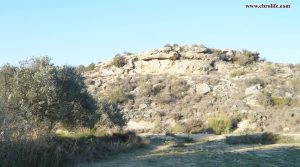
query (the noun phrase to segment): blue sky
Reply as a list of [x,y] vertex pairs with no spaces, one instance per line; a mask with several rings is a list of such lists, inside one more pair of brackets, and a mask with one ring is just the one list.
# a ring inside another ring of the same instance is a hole
[[[0,0],[0,66],[7,62],[14,64],[31,56],[47,55],[51,57],[54,63],[59,65],[66,64],[71,65],[88,64],[92,62],[98,62],[112,58],[116,54],[126,51],[133,52],[138,52],[160,47],[168,43],[187,44],[197,43],[216,48],[247,49],[260,52],[262,57],[274,62],[291,63],[300,63],[300,20],[300,1],[291,0],[184,0],[86,0]],[[275,3],[291,5],[291,9],[246,9],[245,4],[263,4]]]

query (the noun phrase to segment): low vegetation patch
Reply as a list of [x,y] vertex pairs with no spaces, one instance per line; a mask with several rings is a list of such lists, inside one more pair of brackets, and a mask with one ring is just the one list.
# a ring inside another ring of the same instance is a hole
[[78,163],[87,162],[91,162],[96,161],[100,159],[104,159],[114,154],[134,148],[142,145],[141,139],[133,133],[127,133],[125,134],[115,134],[111,136],[101,137],[91,136],[87,138],[69,138],[54,136],[49,136],[33,140],[2,141],[0,141],[0,166],[6,167],[10,166],[19,167],[46,167],[67,166]]
[[236,63],[242,66],[249,65],[249,64],[253,64],[255,62],[259,60],[259,53],[251,52],[247,50],[242,50],[241,52],[237,52],[233,60]]
[[218,114],[213,116],[208,119],[208,128],[212,130],[215,134],[224,134],[229,133],[232,127],[232,123],[231,118],[224,114]]
[[285,106],[289,106],[291,102],[291,98],[281,97],[272,96],[271,101],[272,101],[272,105],[275,106],[281,107]]
[[268,84],[267,83],[265,80],[258,77],[254,77],[254,78],[247,79],[246,82],[246,86],[251,86],[259,84],[260,86],[264,87]]
[[116,86],[109,88],[106,93],[106,97],[109,101],[117,103],[121,103],[125,101],[127,97],[126,96],[124,89],[120,86]]
[[282,136],[282,135],[265,132],[266,133],[258,134],[252,134],[237,136],[227,136],[225,141],[226,141],[227,144],[268,144],[285,143],[291,143],[300,142],[300,141],[295,140],[295,138],[291,136]]
[[117,54],[113,59],[112,63],[111,64],[112,66],[119,67],[123,67],[126,63],[124,57],[123,57],[119,54]]
[[230,73],[230,77],[233,77],[245,75],[247,73],[243,70],[235,70]]
[[82,74],[86,72],[91,71],[95,69],[95,63],[92,63],[87,66],[81,65],[80,64],[77,68],[76,66],[76,70],[77,72]]

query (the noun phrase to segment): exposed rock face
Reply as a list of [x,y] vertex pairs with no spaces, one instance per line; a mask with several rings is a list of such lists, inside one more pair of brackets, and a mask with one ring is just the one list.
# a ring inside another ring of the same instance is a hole
[[[119,102],[119,107],[127,120],[129,120],[127,129],[139,131],[157,131],[166,132],[184,125],[191,124],[190,127],[202,127],[197,123],[201,122],[205,123],[210,116],[216,113],[225,113],[230,116],[241,115],[245,118],[238,125],[237,134],[247,129],[253,131],[265,130],[277,132],[281,131],[292,132],[300,132],[300,128],[293,128],[300,123],[300,95],[299,79],[300,77],[300,67],[293,67],[289,65],[279,64],[271,64],[258,60],[258,53],[243,51],[210,49],[202,45],[184,46],[177,46],[173,45],[141,53],[130,55],[122,55],[125,65],[121,67],[112,66],[112,60],[97,64],[95,70],[88,72],[85,74],[88,91],[98,97],[106,96],[110,89],[121,88],[124,92],[117,95],[124,96],[126,100]],[[283,116],[286,122],[278,124],[271,120],[276,120]],[[293,117],[287,114],[279,113],[282,111],[289,113],[293,113]],[[248,65],[249,61],[253,64]],[[291,123],[287,123],[290,119]]]

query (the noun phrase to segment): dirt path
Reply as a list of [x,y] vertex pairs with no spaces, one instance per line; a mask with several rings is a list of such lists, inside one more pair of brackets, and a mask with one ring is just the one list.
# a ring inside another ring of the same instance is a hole
[[[260,166],[268,167],[283,166],[300,166],[300,144],[284,144],[262,145],[229,145],[224,142],[224,137],[220,136],[178,136],[174,137],[158,136],[149,136],[145,138],[150,142],[148,146],[144,148],[142,148],[118,155],[117,157],[110,160],[106,160],[98,163],[86,165],[79,165],[82,167],[138,167],[159,166],[164,167],[175,166],[182,167],[189,166],[193,167],[204,166]],[[194,137],[194,141],[190,139]]]

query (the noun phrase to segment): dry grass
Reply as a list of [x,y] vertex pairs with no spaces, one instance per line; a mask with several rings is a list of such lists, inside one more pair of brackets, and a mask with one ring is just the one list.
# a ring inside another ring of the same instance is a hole
[[34,167],[67,166],[81,162],[90,162],[99,160],[107,158],[113,154],[127,150],[141,145],[142,143],[140,138],[133,133],[128,133],[124,134],[115,134],[111,136],[100,137],[92,136],[88,136],[83,137],[82,134],[73,134],[73,136],[47,136],[33,140],[28,139],[28,140],[1,141],[0,148],[0,166],[6,167],[10,166],[19,167]]
[[113,86],[115,87],[108,88],[107,92],[106,93],[106,97],[109,101],[117,103],[121,103],[125,101],[127,98],[127,97],[123,88],[124,87],[118,86]]
[[238,70],[235,70],[230,73],[230,77],[233,77],[245,75],[247,73],[243,70],[236,69]]

